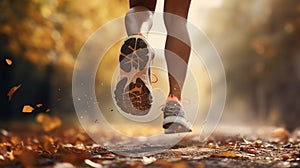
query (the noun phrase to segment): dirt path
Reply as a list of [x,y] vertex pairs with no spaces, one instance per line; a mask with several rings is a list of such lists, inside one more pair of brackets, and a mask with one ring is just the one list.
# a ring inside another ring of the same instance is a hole
[[[96,144],[81,130],[71,128],[63,131],[59,130],[53,133],[45,133],[41,131],[16,132],[12,132],[6,129],[0,129],[0,167],[53,167],[57,168],[70,167],[168,167],[182,168],[191,167],[201,168],[206,167],[289,167],[300,167],[300,130],[290,133],[282,129],[278,129],[263,137],[255,135],[251,136],[226,136],[221,133],[216,134],[210,137],[207,141],[199,142],[197,136],[187,136],[176,145],[172,147],[168,146],[168,141],[164,140],[159,143],[148,142],[145,138],[140,143],[128,141],[114,144],[114,138],[111,138],[105,145],[109,146],[110,150],[101,145]],[[132,155],[121,156],[121,152]]]

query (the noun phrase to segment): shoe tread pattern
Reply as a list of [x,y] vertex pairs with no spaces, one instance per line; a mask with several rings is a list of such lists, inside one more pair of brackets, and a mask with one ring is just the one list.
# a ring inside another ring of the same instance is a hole
[[[115,91],[115,99],[118,105],[124,112],[135,115],[143,115],[147,114],[150,110],[152,102],[152,97],[151,92],[142,79],[138,77],[131,80],[126,77],[122,78],[117,84]],[[149,59],[149,51],[148,47],[146,43],[143,39],[139,38],[128,38],[124,43],[121,48],[121,53],[119,57],[120,67],[125,73],[129,73],[133,71],[139,72],[145,69],[148,63]]]

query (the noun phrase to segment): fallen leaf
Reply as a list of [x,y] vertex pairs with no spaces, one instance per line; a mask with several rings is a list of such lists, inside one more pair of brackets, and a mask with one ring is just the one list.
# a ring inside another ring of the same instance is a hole
[[56,116],[52,117],[47,114],[41,113],[39,113],[36,117],[36,121],[41,124],[44,131],[48,132],[53,130],[61,126],[61,122],[60,118]]
[[152,157],[147,157],[143,156],[143,159],[141,160],[145,166],[146,165],[147,165],[152,163],[156,161],[156,158]]
[[44,136],[43,139],[44,137],[43,142],[43,147],[45,151],[51,154],[53,154],[57,152],[58,148],[58,147],[59,146],[55,145],[54,140],[52,137],[48,136]]
[[241,146],[240,149],[240,151],[246,152],[252,154],[256,155],[255,154],[257,153],[255,149],[249,148],[250,147]]
[[244,140],[245,144],[252,144],[252,142],[247,140],[244,138],[243,137],[243,142]]
[[107,160],[114,160],[116,157],[116,155],[111,153],[109,153],[104,155],[101,157]]
[[281,159],[285,161],[289,159],[290,157],[287,155],[283,155],[282,154]]
[[63,163],[56,163],[54,166],[54,168],[75,168],[75,166],[70,163],[66,162],[61,162]]
[[188,162],[182,161],[175,163],[170,167],[175,168],[189,168],[190,166],[186,163]]
[[217,143],[213,143],[211,141],[208,145],[209,148],[211,148],[215,149],[219,148],[218,144]]
[[13,94],[21,87],[21,83],[20,85],[15,86],[11,88],[7,95],[8,96],[8,100],[11,101]]
[[75,147],[76,149],[83,150],[85,149],[85,144],[84,146],[83,142],[76,144]]
[[13,62],[11,59],[6,58],[5,60],[7,64],[7,65],[11,66]]
[[84,162],[91,167],[96,168],[102,168],[102,165],[99,164],[92,161],[88,159],[85,159]]
[[234,152],[232,151],[226,151],[224,152],[217,153],[210,155],[213,157],[217,157],[232,158],[242,158],[246,157],[242,155]]
[[7,130],[1,129],[0,128],[0,133],[4,136],[8,136],[9,134]]
[[32,112],[34,109],[32,106],[28,105],[24,105],[23,108],[22,112],[25,113],[32,113]]
[[8,160],[12,160],[11,161],[15,159],[15,158],[12,151],[8,152],[6,152],[6,157],[10,159]]
[[260,148],[261,147],[263,142],[261,140],[258,140],[254,141],[255,142],[251,145],[257,148]]
[[36,104],[36,108],[37,107],[39,108],[43,106],[43,104]]
[[277,128],[271,132],[273,133],[271,134],[273,138],[276,138],[280,140],[281,141],[288,141],[288,140],[291,135],[291,133],[287,130],[283,128]]
[[10,138],[10,142],[15,146],[19,145],[20,143],[21,145],[21,139],[17,136],[13,136]]
[[64,144],[63,147],[68,148],[70,148],[74,146],[71,144]]

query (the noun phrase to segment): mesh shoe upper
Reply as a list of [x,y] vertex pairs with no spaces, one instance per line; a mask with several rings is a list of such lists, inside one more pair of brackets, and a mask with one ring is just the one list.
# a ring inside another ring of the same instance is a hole
[[186,132],[190,132],[192,131],[191,129],[192,125],[191,124],[185,117],[184,111],[183,107],[176,97],[174,98],[171,97],[167,102],[163,108],[162,109],[164,113],[164,115],[163,128],[165,129],[165,133],[167,134],[178,133]]
[[164,118],[168,117],[169,116],[177,116],[184,117],[184,113],[182,105],[177,101],[175,100],[171,100],[167,102],[165,106],[164,106],[162,110],[163,110],[164,114]]

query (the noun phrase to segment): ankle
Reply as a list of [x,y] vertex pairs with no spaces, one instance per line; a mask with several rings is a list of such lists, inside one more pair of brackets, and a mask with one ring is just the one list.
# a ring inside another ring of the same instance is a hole
[[180,104],[181,102],[181,97],[175,96],[177,95],[169,94],[169,97],[168,95],[167,101],[174,100],[179,102]]

